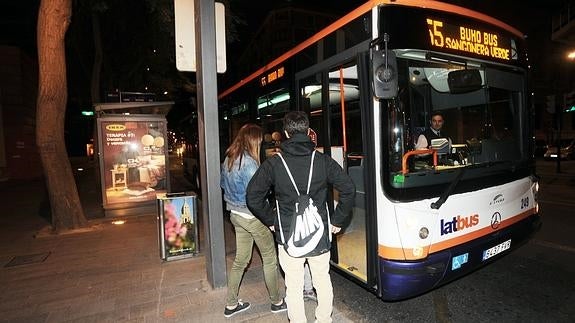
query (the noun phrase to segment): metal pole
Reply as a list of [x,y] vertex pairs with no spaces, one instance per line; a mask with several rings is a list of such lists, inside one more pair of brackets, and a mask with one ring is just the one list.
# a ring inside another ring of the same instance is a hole
[[563,102],[559,103],[557,99],[560,97],[563,97],[563,95],[557,95],[556,98],[556,106],[557,130],[558,128],[556,142],[557,152],[556,174],[557,173],[561,173],[561,138],[562,122],[562,118]]
[[199,144],[200,148],[200,166],[202,197],[202,213],[204,217],[204,230],[206,239],[205,248],[207,277],[213,289],[226,286],[226,270],[223,214],[221,190],[219,185],[220,173],[219,134],[218,115],[216,65],[215,8],[214,0],[195,0],[194,6],[195,14],[195,32],[197,73],[196,77],[197,85],[198,119]]

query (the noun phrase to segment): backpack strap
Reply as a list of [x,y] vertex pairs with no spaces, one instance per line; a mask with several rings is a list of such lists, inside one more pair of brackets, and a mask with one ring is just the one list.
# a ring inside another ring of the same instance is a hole
[[[299,195],[301,195],[298,189],[294,179],[290,170],[285,160],[281,154],[282,153],[278,153],[279,156],[285,168],[294,187],[299,197]],[[310,167],[310,171],[308,177],[308,181],[306,194],[309,194],[310,187],[311,185],[311,181],[313,174],[313,167],[315,156],[316,151],[314,150],[312,153],[311,163]]]
[[[283,164],[296,191],[299,197],[301,195],[298,189],[294,179],[290,170],[286,162],[280,152],[278,154]],[[282,226],[280,212],[279,203],[276,198],[276,210],[278,219],[278,223],[280,228],[280,235],[282,243],[285,244],[285,239]],[[313,165],[316,151],[314,150],[312,154],[311,162],[310,171],[308,178],[307,190],[306,194],[309,194],[310,184],[311,186],[311,181],[313,173]],[[331,234],[330,236],[330,242],[331,240]],[[329,222],[329,215],[328,220]]]
[[279,208],[279,204],[276,198],[276,209],[278,220],[280,236],[281,238],[282,244],[285,244],[285,240],[281,220]]
[[332,241],[332,236],[331,225],[330,214],[328,205],[327,200],[325,204],[325,205],[327,213],[328,231],[329,238],[330,244]]
[[312,153],[311,163],[310,167],[310,171],[308,177],[308,182],[306,194],[309,194],[310,187],[311,185],[311,181],[313,174],[313,167],[315,155],[316,151],[314,150]]

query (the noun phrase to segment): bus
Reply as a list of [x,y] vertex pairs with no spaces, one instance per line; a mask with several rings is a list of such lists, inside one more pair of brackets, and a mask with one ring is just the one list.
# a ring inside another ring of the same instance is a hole
[[[501,21],[470,9],[437,1],[392,0],[375,0],[361,5],[219,94],[218,102],[224,125],[233,133],[245,122],[258,122],[267,134],[282,133],[282,118],[288,110],[302,110],[308,113],[318,149],[332,156],[352,178],[356,187],[356,199],[350,223],[334,240],[331,263],[333,268],[386,301],[402,300],[420,295],[499,259],[526,242],[541,225],[537,201],[538,183],[533,155],[532,111],[527,84],[528,69],[523,33]],[[418,136],[428,127],[431,115],[440,111],[445,120],[443,129],[450,137],[433,139],[428,149],[414,149]],[[333,193],[330,200],[337,204],[337,194]]]

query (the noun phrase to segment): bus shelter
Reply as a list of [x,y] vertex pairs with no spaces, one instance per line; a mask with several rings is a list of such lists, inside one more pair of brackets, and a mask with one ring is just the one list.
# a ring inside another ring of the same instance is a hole
[[97,148],[103,208],[106,216],[120,216],[147,213],[155,213],[157,195],[169,192],[170,183],[166,116],[174,102],[128,102],[126,103],[108,103],[95,105],[95,110],[97,114]]

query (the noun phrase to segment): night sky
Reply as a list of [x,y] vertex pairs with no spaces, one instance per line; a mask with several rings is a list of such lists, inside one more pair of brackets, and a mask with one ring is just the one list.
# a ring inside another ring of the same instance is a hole
[[[546,35],[550,40],[551,20],[551,14],[559,10],[565,1],[563,0],[547,0],[543,1],[529,0],[446,0],[446,2],[467,7],[490,15],[504,21],[518,29],[529,36],[536,34]],[[365,2],[363,1],[351,0],[339,1],[313,0],[315,1],[296,0],[288,1],[284,0],[282,1],[268,1],[264,2],[254,1],[240,1],[231,4],[231,9],[235,11],[249,23],[241,29],[245,33],[241,34],[246,37],[245,42],[249,42],[250,34],[256,31],[259,26],[258,22],[262,22],[267,14],[271,9],[291,4],[303,5],[311,9],[316,9],[324,12],[326,7],[337,12],[343,13],[356,7]]]
[[24,0],[12,1],[4,0],[0,2],[0,45],[9,45],[21,47],[31,54],[35,53],[35,36],[39,0]]
[[[520,1],[512,0],[452,0],[447,2],[469,7],[476,10],[487,13],[508,23],[517,28],[530,37],[546,41],[550,39],[551,21],[551,13],[557,11],[565,1],[561,0],[547,0],[543,1],[527,0]],[[363,3],[363,1],[351,0],[342,1],[310,0],[281,0],[279,1],[230,1],[229,9],[240,18],[241,23],[237,25],[239,39],[229,45],[232,49],[241,51],[253,36],[269,11],[275,8],[293,4],[324,12],[326,7],[335,12],[343,13]],[[35,55],[35,28],[37,16],[37,10],[40,0],[20,0],[16,1],[0,1],[0,44],[20,46],[30,53]],[[550,45],[551,49],[563,50],[564,46],[557,44],[557,46]],[[530,48],[531,52],[538,50],[537,48]]]

